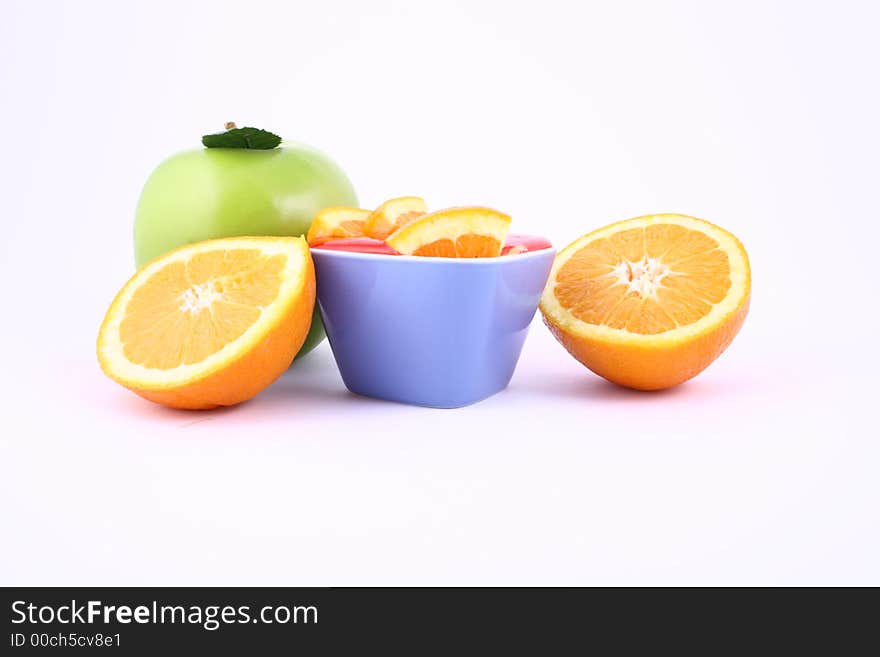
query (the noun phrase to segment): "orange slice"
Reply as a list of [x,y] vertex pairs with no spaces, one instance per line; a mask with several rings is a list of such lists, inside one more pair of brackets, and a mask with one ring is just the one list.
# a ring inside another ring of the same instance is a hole
[[540,304],[546,325],[571,354],[592,371],[615,383],[638,389],[659,389],[677,385],[701,372],[725,350],[740,329],[748,310],[750,294],[750,266],[744,247],[732,234],[706,221],[682,215],[669,214],[640,217],[616,223],[579,238],[558,254]]
[[511,217],[488,207],[460,207],[430,213],[410,221],[390,235],[386,240],[387,244],[402,254],[408,255],[459,258],[499,257],[508,232]]
[[389,199],[369,215],[364,226],[364,235],[371,238],[383,240],[395,230],[409,221],[427,213],[427,207],[423,198],[411,196]]
[[363,236],[365,221],[371,214],[369,210],[349,207],[328,207],[317,213],[313,219],[307,234],[308,245],[317,245],[330,240]]
[[304,239],[288,237],[244,237],[205,241],[183,247],[149,262],[129,280],[111,304],[98,334],[97,351],[102,370],[112,379],[150,401],[177,408],[204,409],[235,404],[255,396],[285,371],[302,345],[310,326],[315,298],[315,275],[309,249]]

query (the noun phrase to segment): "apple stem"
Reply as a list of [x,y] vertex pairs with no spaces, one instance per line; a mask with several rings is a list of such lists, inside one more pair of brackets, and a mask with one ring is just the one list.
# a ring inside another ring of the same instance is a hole
[[236,126],[235,122],[226,122],[225,125],[225,129],[227,130],[231,130],[236,129],[237,126]]

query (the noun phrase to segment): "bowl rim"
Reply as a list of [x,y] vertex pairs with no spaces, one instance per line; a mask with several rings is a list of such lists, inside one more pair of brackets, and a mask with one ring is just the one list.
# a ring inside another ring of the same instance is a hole
[[545,248],[514,255],[506,255],[478,258],[457,258],[426,256],[398,255],[337,250],[331,249],[322,249],[318,246],[309,248],[312,256],[318,251],[321,257],[335,257],[359,260],[405,262],[436,263],[446,263],[451,265],[474,266],[485,266],[502,264],[506,262],[515,262],[527,259],[533,259],[543,256],[556,256],[556,249],[552,246]]

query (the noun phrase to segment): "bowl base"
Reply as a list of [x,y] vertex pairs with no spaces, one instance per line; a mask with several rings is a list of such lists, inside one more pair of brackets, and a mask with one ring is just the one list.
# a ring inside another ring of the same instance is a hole
[[480,396],[476,396],[463,399],[442,399],[430,400],[407,398],[384,394],[372,394],[354,389],[346,384],[346,386],[349,392],[360,397],[427,408],[442,409],[452,409],[461,408],[473,405],[485,400],[501,392],[506,389],[506,385],[498,389],[490,391]]

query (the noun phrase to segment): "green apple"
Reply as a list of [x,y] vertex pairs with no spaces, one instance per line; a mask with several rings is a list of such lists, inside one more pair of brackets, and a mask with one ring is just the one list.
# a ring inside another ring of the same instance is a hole
[[[147,180],[138,203],[134,231],[135,259],[138,267],[158,256],[185,244],[213,238],[253,235],[304,235],[308,230],[312,217],[320,210],[329,206],[357,206],[357,199],[352,184],[341,169],[322,152],[301,144],[282,142],[279,147],[213,147],[181,152],[162,162]],[[308,352],[324,338],[324,331],[316,307],[312,326],[299,355]]]

